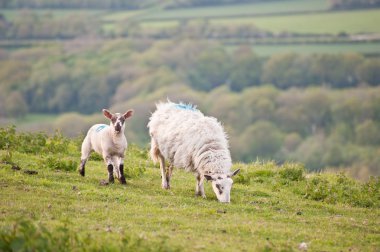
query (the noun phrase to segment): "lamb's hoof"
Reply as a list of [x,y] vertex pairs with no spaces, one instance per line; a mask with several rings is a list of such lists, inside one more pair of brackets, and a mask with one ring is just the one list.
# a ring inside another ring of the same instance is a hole
[[125,184],[123,185],[127,184],[126,181],[125,177],[121,177],[120,180],[121,184]]
[[109,183],[114,183],[114,178],[112,177],[110,178],[109,179]]
[[104,186],[110,185],[108,184],[110,183],[105,180],[100,180],[99,185]]
[[170,185],[166,184],[161,186],[163,187],[161,188],[168,190],[170,189]]
[[80,175],[84,177],[85,175],[85,171],[83,170],[79,170]]

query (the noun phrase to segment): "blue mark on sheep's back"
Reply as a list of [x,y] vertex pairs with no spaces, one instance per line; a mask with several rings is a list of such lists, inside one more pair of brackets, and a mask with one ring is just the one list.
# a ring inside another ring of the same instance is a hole
[[175,106],[177,109],[188,110],[193,111],[197,111],[197,110],[194,105],[190,104],[185,104],[181,103],[179,104],[175,104]]
[[96,128],[96,132],[99,132],[103,129],[109,126],[104,124],[102,125],[101,125]]

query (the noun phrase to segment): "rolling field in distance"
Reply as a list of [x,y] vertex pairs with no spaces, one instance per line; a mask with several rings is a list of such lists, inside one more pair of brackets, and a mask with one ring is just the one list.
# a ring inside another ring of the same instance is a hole
[[[317,13],[293,15],[264,16],[258,17],[210,18],[209,21],[211,24],[233,26],[251,24],[249,25],[254,25],[261,29],[271,31],[276,33],[283,32],[290,32],[304,34],[337,34],[342,32],[351,33],[380,33],[380,27],[378,24],[380,23],[380,12],[379,8],[374,10],[369,10],[333,12]],[[175,20],[157,20],[155,21],[146,21],[142,23],[143,27],[153,27],[158,28],[169,27],[173,27]]]
[[210,7],[186,8],[185,9],[163,10],[149,13],[140,17],[141,20],[149,20],[153,19],[157,20],[170,19],[189,19],[206,18],[229,17],[244,16],[267,15],[279,15],[283,13],[311,12],[322,11],[327,11],[329,7],[327,1],[323,0],[306,1],[298,0],[289,0],[289,1],[265,2],[249,4],[229,5],[222,5]]

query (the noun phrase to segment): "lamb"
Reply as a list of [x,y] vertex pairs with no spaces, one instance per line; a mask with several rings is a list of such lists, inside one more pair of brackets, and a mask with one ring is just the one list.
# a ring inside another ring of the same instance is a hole
[[85,166],[90,154],[93,150],[102,156],[107,166],[109,183],[114,183],[114,171],[116,176],[122,184],[127,184],[124,175],[124,154],[127,147],[127,141],[124,132],[126,119],[132,116],[134,110],[129,110],[123,114],[117,113],[113,114],[107,110],[103,109],[104,116],[110,120],[110,125],[102,124],[94,124],[89,130],[82,144],[81,151],[81,163],[79,171],[80,175],[85,176]]
[[[155,163],[159,161],[163,188],[170,189],[170,181],[173,167],[178,167],[194,173],[197,181],[196,188],[196,195],[206,197],[203,184],[204,179],[212,182],[212,187],[219,201],[229,203],[230,201],[230,193],[233,182],[232,177],[240,171],[239,169],[233,172],[230,171],[232,163],[228,146],[227,136],[222,127],[216,118],[206,116],[193,106],[181,103],[177,104],[169,101],[166,103],[157,103],[157,108],[150,118],[148,125],[151,141],[150,156]],[[171,164],[165,168],[165,158]]]

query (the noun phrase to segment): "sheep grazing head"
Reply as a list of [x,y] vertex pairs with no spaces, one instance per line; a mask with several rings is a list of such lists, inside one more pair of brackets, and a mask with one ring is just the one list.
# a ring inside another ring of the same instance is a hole
[[212,182],[212,187],[219,201],[225,203],[229,203],[230,201],[230,194],[233,182],[232,177],[239,173],[240,169],[235,170],[235,171],[228,174],[209,174],[203,176],[207,179],[207,180]]
[[133,115],[133,110],[128,110],[127,112],[123,114],[117,113],[113,114],[109,111],[105,109],[103,109],[103,113],[105,117],[109,119],[111,121],[110,125],[114,130],[115,133],[118,134],[121,132],[123,132],[125,127],[125,120]]

